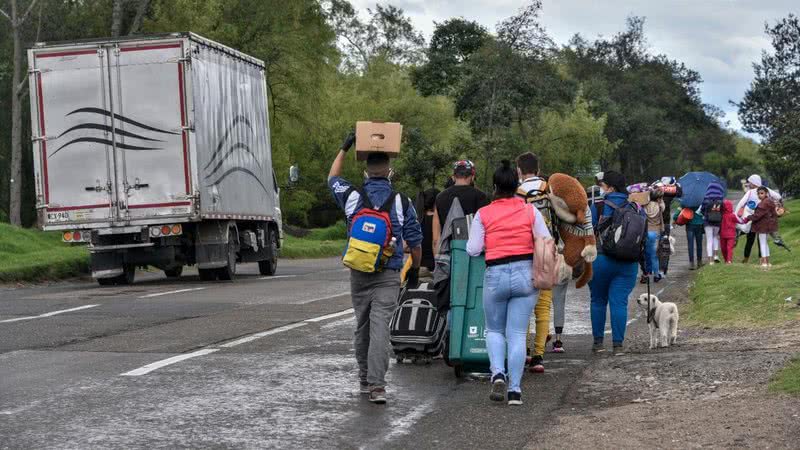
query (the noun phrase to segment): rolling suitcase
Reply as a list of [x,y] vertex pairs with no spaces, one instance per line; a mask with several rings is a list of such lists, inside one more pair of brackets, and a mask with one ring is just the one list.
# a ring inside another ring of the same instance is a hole
[[422,283],[417,289],[402,288],[397,306],[390,323],[390,339],[398,364],[409,358],[414,362],[430,363],[433,357],[440,355],[444,346],[444,337],[446,329],[446,315],[440,313],[435,306],[437,293],[428,283]]
[[447,363],[453,367],[456,376],[460,377],[466,372],[485,373],[489,372],[489,361],[486,340],[485,321],[482,303],[482,294],[485,266],[484,256],[470,257],[466,252],[466,242],[463,238],[451,241],[451,322],[447,353]]

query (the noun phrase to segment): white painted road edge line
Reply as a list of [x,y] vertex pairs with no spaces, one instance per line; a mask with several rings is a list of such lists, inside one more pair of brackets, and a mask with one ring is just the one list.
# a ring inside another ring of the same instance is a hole
[[265,331],[246,336],[236,340],[220,345],[219,348],[209,348],[203,349],[193,352],[172,357],[152,363],[122,374],[120,376],[141,376],[163,367],[196,357],[207,355],[218,351],[222,348],[230,348],[262,338],[305,326],[309,323],[315,323],[352,313],[355,311],[351,308],[346,310],[289,324]]
[[121,376],[141,376],[163,367],[185,360],[196,357],[205,355],[219,351],[220,349],[212,348],[210,349],[203,349],[190,353],[176,356],[155,362],[131,371],[121,374]]
[[260,277],[259,280],[270,280],[288,278],[294,278],[298,276],[299,275],[280,275],[278,276],[270,276]]
[[305,320],[304,322],[311,323],[316,323],[330,319],[331,319],[354,313],[354,309],[352,308],[346,310],[318,317]]
[[0,321],[0,323],[8,323],[13,322],[30,320],[49,317],[65,313],[88,309],[99,306],[98,304],[94,304],[90,305],[86,305],[79,307],[62,310],[55,311],[42,314],[35,316],[28,316],[9,319],[4,320]]
[[137,298],[141,299],[153,298],[167,295],[183,293],[188,292],[198,291],[206,289],[205,287],[199,287],[197,288],[192,288],[182,289],[164,292],[155,293],[141,296]]
[[225,348],[229,348],[233,347],[259,339],[267,336],[276,334],[287,331],[307,325],[305,322],[297,322],[262,332],[256,333],[236,340],[219,346]]

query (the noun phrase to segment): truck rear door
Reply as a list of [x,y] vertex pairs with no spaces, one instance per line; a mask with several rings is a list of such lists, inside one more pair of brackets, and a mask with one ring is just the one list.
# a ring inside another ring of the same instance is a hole
[[31,52],[30,65],[33,69],[31,79],[34,138],[38,148],[34,160],[36,171],[37,205],[42,213],[40,219],[45,227],[93,222],[106,222],[113,220],[114,212],[111,207],[115,196],[113,172],[113,130],[109,109],[107,60],[104,49],[94,46],[54,50],[43,49]]
[[129,220],[161,216],[185,215],[191,212],[192,183],[189,168],[186,92],[183,55],[183,41],[177,40],[172,42],[163,41],[128,44],[109,49],[111,96],[113,100],[114,124],[117,135],[116,156],[116,188],[119,192],[118,215]]

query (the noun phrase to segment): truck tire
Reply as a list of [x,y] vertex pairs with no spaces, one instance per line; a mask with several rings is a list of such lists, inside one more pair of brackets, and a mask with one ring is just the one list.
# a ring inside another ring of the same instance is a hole
[[269,235],[270,255],[269,259],[258,262],[260,274],[264,276],[273,276],[277,271],[278,253],[277,236],[274,232],[270,231]]
[[183,266],[179,266],[171,269],[164,270],[165,275],[169,278],[177,278],[181,277],[183,270]]
[[96,279],[99,285],[105,287],[112,286],[116,284],[116,278],[99,278],[97,279]]
[[207,281],[205,282],[215,281],[217,278],[217,270],[219,269],[198,269],[199,276],[201,281]]
[[123,274],[110,278],[98,278],[97,281],[100,286],[128,285],[130,285],[134,283],[136,268],[136,266],[131,264],[125,264],[123,267]]
[[231,281],[235,278],[236,270],[236,242],[233,230],[229,230],[228,236],[227,255],[227,262],[226,266],[218,269],[217,275],[220,281]]

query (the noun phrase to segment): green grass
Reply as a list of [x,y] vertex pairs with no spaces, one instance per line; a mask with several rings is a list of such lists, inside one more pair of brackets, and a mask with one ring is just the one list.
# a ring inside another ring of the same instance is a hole
[[[697,324],[715,327],[767,327],[800,320],[800,307],[796,306],[800,296],[800,200],[794,200],[787,203],[790,214],[780,220],[780,234],[792,249],[791,253],[770,243],[772,268],[768,271],[761,271],[758,265],[757,248],[753,249],[750,264],[744,265],[740,263],[743,253],[745,239],[741,238],[735,253],[734,265],[719,264],[705,267],[699,271],[690,292],[691,305],[684,316],[688,320]],[[790,296],[792,301],[785,301]]]
[[790,361],[783,369],[774,376],[770,383],[769,387],[770,391],[777,392],[785,392],[794,395],[800,396],[800,356]]
[[344,248],[346,239],[346,230],[343,222],[340,222],[330,227],[311,230],[307,236],[300,238],[285,235],[284,244],[280,252],[280,257],[292,259],[307,258],[319,258],[340,256]]
[[19,228],[0,222],[0,282],[26,281],[56,279],[74,276],[88,271],[88,253],[85,247],[71,246],[61,242],[61,233],[47,233],[36,230]]

